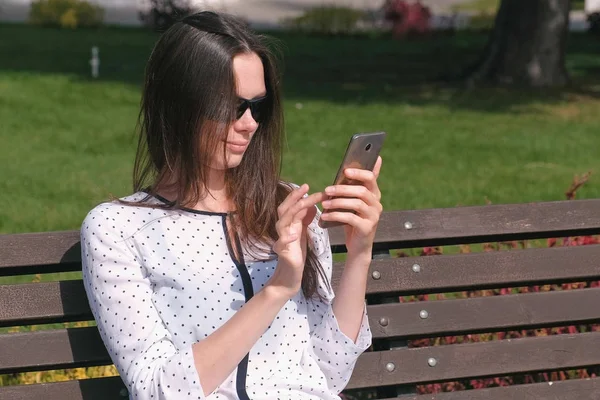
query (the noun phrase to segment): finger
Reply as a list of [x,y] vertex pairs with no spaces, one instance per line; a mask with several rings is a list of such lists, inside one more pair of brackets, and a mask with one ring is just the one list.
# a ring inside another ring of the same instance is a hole
[[379,156],[374,167],[373,172],[375,176],[376,180],[379,176],[382,165],[382,158],[383,157]]
[[344,170],[346,176],[354,180],[358,180],[365,183],[371,181],[375,180],[376,181],[379,175],[381,169],[382,163],[382,158],[379,156],[374,167],[372,171],[371,170],[356,168],[348,168]]
[[283,250],[284,250],[286,246],[298,240],[298,235],[295,233],[291,233],[289,234],[278,238],[278,239],[274,246],[274,250],[278,251]]
[[292,218],[292,223],[301,223],[304,225],[309,225],[303,223],[311,214],[313,219],[317,210],[316,205],[320,203],[326,199],[326,195],[322,192],[318,192],[310,195],[300,200],[297,204],[290,208],[288,212],[293,215]]
[[362,200],[370,206],[376,206],[378,202],[379,204],[378,195],[379,192],[377,188],[377,193],[372,192],[363,185],[337,185],[333,186],[330,186],[325,189],[325,193],[329,196],[334,197],[343,197],[358,198]]
[[365,234],[369,232],[369,227],[373,224],[355,214],[350,212],[334,211],[333,212],[323,213],[321,217],[322,218],[327,221],[338,222],[349,225],[355,228],[360,232]]
[[306,197],[300,199],[294,204],[286,210],[277,223],[278,229],[288,226],[293,222],[303,221],[302,220],[306,214],[298,215],[301,211],[306,211],[308,208],[313,207],[317,204],[321,202],[325,199],[325,194],[321,192],[317,192]]
[[306,215],[304,217],[302,221],[303,226],[306,227],[311,224],[314,220],[316,216],[318,209],[316,206],[307,209]]
[[364,217],[369,217],[375,215],[375,210],[368,206],[363,200],[355,198],[336,198],[334,199],[325,201],[322,203],[324,210],[332,210],[341,209],[355,211],[360,215]]
[[309,187],[307,184],[304,184],[299,187],[291,191],[278,207],[277,210],[280,218],[287,210],[307,193],[308,193]]
[[292,225],[300,222],[304,219],[307,214],[307,208],[303,208],[296,212],[297,213],[293,214],[292,221]]
[[379,190],[377,184],[377,179],[373,171],[362,169],[349,168],[344,171],[345,176],[352,180],[359,182],[364,186],[371,192],[376,194]]

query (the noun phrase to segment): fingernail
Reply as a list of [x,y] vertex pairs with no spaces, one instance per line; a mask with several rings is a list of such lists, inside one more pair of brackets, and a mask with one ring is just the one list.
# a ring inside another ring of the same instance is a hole
[[334,193],[335,192],[335,188],[332,186],[330,186],[325,189],[325,193],[330,195]]
[[322,204],[324,208],[328,208],[331,204],[331,202],[329,201],[323,201]]
[[353,176],[355,173],[356,172],[352,169],[347,169],[346,171],[346,175],[351,176]]

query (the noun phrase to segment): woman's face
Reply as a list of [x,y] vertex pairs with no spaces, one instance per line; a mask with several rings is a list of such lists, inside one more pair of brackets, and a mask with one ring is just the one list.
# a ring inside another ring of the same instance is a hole
[[[215,169],[223,170],[236,167],[240,164],[245,153],[258,127],[258,122],[253,119],[251,110],[249,107],[238,120],[233,122],[229,130],[227,138],[222,142],[225,147],[225,161],[222,156],[223,152],[221,146],[212,163],[211,167]],[[265,96],[267,94],[265,85],[264,72],[262,61],[256,53],[244,53],[234,57],[233,62],[234,77],[236,81],[237,96],[242,99],[251,100]]]

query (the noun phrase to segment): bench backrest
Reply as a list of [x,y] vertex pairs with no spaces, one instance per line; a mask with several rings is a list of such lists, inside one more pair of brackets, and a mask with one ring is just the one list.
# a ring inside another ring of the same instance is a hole
[[[438,394],[421,397],[416,394],[416,386],[448,381],[466,382],[483,377],[500,377],[537,372],[582,369],[584,377],[598,372],[600,365],[600,289],[591,283],[600,281],[600,245],[536,248],[431,256],[390,257],[390,250],[462,244],[516,241],[600,234],[600,199],[557,202],[388,212],[383,215],[377,234],[374,259],[370,271],[367,298],[369,318],[374,337],[373,349],[360,357],[347,390],[373,390],[372,398],[384,398],[404,394],[411,400],[506,399],[600,399],[600,379],[580,379]],[[0,335],[0,374],[112,364],[95,327],[58,328]],[[80,276],[74,273],[74,280],[0,285],[0,328],[92,320]],[[81,271],[78,231],[0,236],[0,277]],[[0,398],[10,400],[42,397],[48,399],[99,399],[128,397],[119,377],[112,377],[36,385],[0,387]],[[478,333],[522,331],[541,328],[584,325],[586,330],[571,328],[570,333],[538,337],[458,343],[432,339],[455,335],[476,337]],[[457,292],[564,284],[582,282],[578,290],[541,290],[537,292],[463,298]],[[332,249],[339,254],[344,252],[342,231],[334,229],[331,233]],[[344,264],[335,263],[333,282],[335,288]],[[439,293],[455,293],[443,299],[431,300]],[[416,301],[398,302],[407,296]]]

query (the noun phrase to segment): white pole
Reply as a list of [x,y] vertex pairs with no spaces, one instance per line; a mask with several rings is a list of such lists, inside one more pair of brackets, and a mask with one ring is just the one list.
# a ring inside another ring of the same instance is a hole
[[99,74],[99,67],[100,63],[99,54],[99,50],[97,46],[93,46],[91,50],[92,52],[92,57],[90,61],[91,69],[91,74],[93,78],[97,78]]

